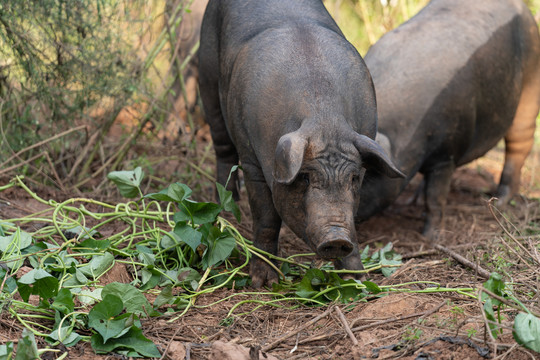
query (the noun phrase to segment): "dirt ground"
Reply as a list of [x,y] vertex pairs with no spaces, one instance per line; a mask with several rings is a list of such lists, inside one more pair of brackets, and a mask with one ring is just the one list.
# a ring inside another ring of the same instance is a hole
[[[223,289],[197,298],[197,305],[173,323],[168,317],[152,318],[143,322],[144,333],[164,352],[163,359],[268,359],[274,357],[280,359],[478,359],[486,358],[509,359],[534,359],[540,357],[516,345],[509,328],[496,340],[496,347],[486,334],[480,303],[456,292],[431,294],[395,292],[387,296],[373,296],[365,301],[344,305],[338,304],[323,308],[302,306],[292,309],[266,306],[255,310],[253,303],[240,306],[227,324],[223,323],[230,309],[241,300],[232,298],[209,307],[204,306],[233,294],[234,290]],[[454,177],[447,207],[445,225],[439,240],[440,244],[491,271],[503,271],[508,279],[518,282],[528,269],[520,263],[500,260],[507,251],[501,241],[503,230],[488,209],[489,192],[495,185],[502,162],[502,151],[493,149],[486,157],[458,170]],[[407,205],[406,201],[413,193],[420,179],[415,179],[394,206],[357,227],[362,248],[367,244],[376,249],[392,241],[397,252],[403,255],[404,263],[389,279],[377,273],[369,276],[378,285],[402,284],[410,282],[429,281],[437,282],[446,287],[477,287],[487,279],[432,248],[419,234],[422,224],[422,204]],[[536,167],[540,162],[540,151],[536,149],[529,159],[523,177],[523,196],[502,211],[511,222],[503,221],[503,226],[521,228],[540,227],[540,176]],[[9,219],[38,211],[40,206],[19,188],[0,193],[0,218]],[[280,246],[280,255],[309,252],[309,248],[287,230],[283,228]],[[7,312],[0,314],[0,342],[17,339],[22,329]],[[68,350],[68,359],[122,359],[120,355],[98,356],[94,354],[89,344],[82,342]],[[130,281],[124,269],[119,269],[108,281]],[[245,237],[251,238],[249,214],[245,214],[246,221],[239,227]],[[41,196],[63,196],[49,189],[36,189]],[[240,205],[244,212],[248,212],[244,195]],[[420,290],[428,285],[419,283],[411,287]],[[535,303],[528,304],[539,309],[538,292]],[[540,242],[538,232],[531,241]],[[508,320],[516,313],[508,312]],[[346,329],[352,329],[349,336]]]

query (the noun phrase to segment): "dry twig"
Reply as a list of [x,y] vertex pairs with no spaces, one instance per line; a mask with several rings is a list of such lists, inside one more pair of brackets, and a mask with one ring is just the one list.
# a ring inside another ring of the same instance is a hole
[[[6,165],[12,160],[20,157],[20,155],[28,151],[41,146],[47,143],[64,136],[72,132],[82,130],[86,128],[86,125],[82,125],[77,127],[76,127],[55,135],[49,138],[34,144],[21,150],[6,160],[1,164],[0,163],[0,168],[2,168]],[[12,168],[6,168],[8,169],[3,169],[0,173],[4,173],[10,170]]]
[[294,330],[287,333],[275,340],[269,344],[264,346],[262,349],[263,352],[266,352],[272,349],[279,344],[285,340],[295,335],[301,331],[305,329],[314,324],[324,317],[328,316],[333,309],[333,305],[326,310],[326,311],[319,315],[315,317],[303,325]]
[[468,260],[464,257],[449,249],[439,244],[433,244],[432,246],[436,249],[444,253],[463,265],[468,267],[476,271],[478,275],[484,278],[489,279],[490,275],[490,272],[484,269],[479,265],[472,262]]
[[[354,334],[354,332],[366,330],[375,327],[405,320],[417,317],[426,317],[438,311],[446,302],[446,300],[440,304],[432,309],[421,313],[417,313],[409,315],[404,316],[399,318],[390,318],[379,321],[373,323],[352,328],[351,330]],[[300,344],[306,343],[308,342],[321,340],[333,337],[333,336],[342,335],[344,331],[339,330],[333,332],[329,334],[318,335],[310,337],[300,341]],[[353,325],[355,322],[353,320]]]
[[352,331],[347,321],[347,320],[339,307],[340,306],[335,306],[335,310],[338,316],[338,317],[342,324],[347,334],[348,334],[352,341],[354,346],[358,345],[358,341]]
[[[513,240],[523,252],[527,254],[530,258],[540,266],[540,260],[534,257],[532,253],[520,242],[516,238],[516,237],[511,234],[501,222],[496,215],[494,211],[495,206],[492,203],[495,198],[491,198],[488,202],[488,208],[493,217],[501,228],[509,238]],[[513,249],[501,238],[501,241],[512,251],[532,270],[535,272],[538,272],[538,270],[534,268],[526,261]]]

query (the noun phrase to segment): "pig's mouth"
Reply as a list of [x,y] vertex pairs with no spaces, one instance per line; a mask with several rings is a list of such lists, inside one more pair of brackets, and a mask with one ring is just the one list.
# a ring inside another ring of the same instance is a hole
[[319,236],[319,241],[315,241],[316,247],[316,252],[322,259],[333,259],[345,257],[351,253],[353,249],[353,244],[351,240],[349,230],[341,226],[326,226]]

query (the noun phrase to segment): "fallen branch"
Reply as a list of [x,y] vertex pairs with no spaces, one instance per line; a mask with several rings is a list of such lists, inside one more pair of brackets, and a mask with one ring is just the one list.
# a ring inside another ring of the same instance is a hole
[[432,249],[428,250],[426,250],[414,252],[402,255],[402,259],[408,259],[421,257],[426,256],[434,255],[438,253],[436,250]]
[[475,270],[478,275],[484,278],[489,279],[490,275],[490,272],[486,270],[479,265],[472,262],[468,260],[464,257],[449,249],[439,244],[432,244],[433,247],[443,253],[449,256],[458,262],[465,266]]
[[266,352],[272,349],[279,344],[288,338],[293,336],[317,322],[321,319],[327,316],[333,309],[333,305],[326,310],[326,311],[319,315],[315,317],[303,325],[292,331],[287,333],[275,340],[269,344],[264,346],[262,349],[263,352]]
[[424,312],[411,314],[411,315],[404,316],[400,318],[396,318],[392,319],[392,318],[379,321],[375,323],[365,325],[352,328],[353,332],[366,330],[372,327],[387,324],[391,322],[395,322],[417,317],[422,318],[429,316],[434,313],[440,310],[440,308],[446,304],[446,300],[435,307],[431,309]]
[[[420,317],[426,317],[438,311],[446,302],[446,300],[440,304],[432,309],[421,313],[416,313],[398,318],[389,318],[369,324],[356,327],[354,327],[350,330],[353,332],[361,331],[382,325],[386,325],[393,322],[397,322],[413,318]],[[339,335],[343,335],[343,330],[339,330],[333,332],[329,334],[318,335],[307,338],[299,342],[301,344],[314,341],[323,340],[335,336]]]
[[337,307],[336,305],[335,310],[347,334],[348,334],[352,341],[354,346],[358,345],[358,340],[357,340],[348,323],[347,320],[338,305]]

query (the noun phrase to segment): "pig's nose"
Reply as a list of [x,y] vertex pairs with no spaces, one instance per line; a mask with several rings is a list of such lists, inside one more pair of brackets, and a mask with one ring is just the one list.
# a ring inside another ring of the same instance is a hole
[[317,254],[323,258],[332,259],[344,257],[350,254],[353,249],[353,245],[351,241],[345,237],[340,238],[333,238],[325,240],[318,245],[317,250]]

